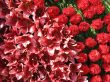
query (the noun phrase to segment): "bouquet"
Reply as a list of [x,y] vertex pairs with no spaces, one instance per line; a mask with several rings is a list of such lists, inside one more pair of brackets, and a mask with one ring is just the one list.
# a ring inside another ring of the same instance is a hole
[[0,82],[110,82],[110,1],[108,0],[0,0]]

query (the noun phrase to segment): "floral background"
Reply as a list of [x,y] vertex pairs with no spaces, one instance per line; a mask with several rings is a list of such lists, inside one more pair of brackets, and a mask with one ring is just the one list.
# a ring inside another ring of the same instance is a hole
[[110,82],[110,0],[0,0],[0,82]]

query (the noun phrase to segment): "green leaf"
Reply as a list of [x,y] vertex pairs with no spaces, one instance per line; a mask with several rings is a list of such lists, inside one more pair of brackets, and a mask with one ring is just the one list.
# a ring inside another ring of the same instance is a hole
[[110,0],[105,0],[107,1],[103,0],[102,1],[106,8],[107,13],[108,12],[110,12]]

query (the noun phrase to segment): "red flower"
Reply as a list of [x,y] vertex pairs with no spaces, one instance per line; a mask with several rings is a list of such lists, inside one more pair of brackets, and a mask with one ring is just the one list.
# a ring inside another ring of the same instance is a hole
[[52,6],[47,9],[47,14],[48,12],[49,16],[53,18],[59,15],[60,10],[59,9],[57,6]]
[[44,0],[34,0],[34,4],[38,7],[44,7]]
[[108,42],[109,40],[108,34],[106,33],[101,33],[97,34],[96,38],[98,42],[99,43],[104,44]]
[[84,50],[85,48],[85,44],[84,46],[83,42],[78,42],[76,44],[78,45],[75,46],[75,50],[78,52],[80,52]]
[[104,63],[103,66],[102,66],[105,72],[110,72],[110,64],[108,64]]
[[66,7],[68,8],[64,8],[62,11],[64,15],[65,13],[65,15],[70,17],[76,13],[75,9],[72,7]]
[[33,66],[37,64],[39,59],[38,55],[33,53],[31,55],[30,53],[29,60],[29,64]]
[[96,10],[94,6],[91,6],[89,7],[85,10],[83,11],[84,15],[84,17],[89,19],[93,18],[96,13]]
[[90,80],[90,82],[102,82],[101,76],[99,75],[95,75],[97,76],[93,76]]
[[79,53],[78,56],[79,58],[76,60],[80,63],[85,63],[87,60],[87,54],[85,53]]
[[110,14],[107,14],[104,18],[103,20],[105,24],[109,24],[110,22]]
[[68,19],[66,15],[62,14],[63,15],[60,15],[54,20],[60,24],[66,24],[68,21]]
[[86,65],[82,65],[80,69],[83,71],[82,74],[85,75],[89,73],[90,71],[89,67]]
[[69,69],[70,71],[69,76],[72,81],[74,80],[76,82],[76,80],[78,80],[76,76],[76,73],[73,73],[78,71],[77,68],[81,67],[81,64],[71,64],[69,65]]
[[15,15],[18,13],[11,12],[11,16],[10,14],[6,16],[6,23],[5,21],[6,24],[11,26],[15,26],[18,20],[18,17]]
[[101,58],[101,54],[96,50],[92,50],[89,54],[89,58],[92,62],[96,62],[97,61]]
[[82,32],[88,31],[90,27],[89,23],[85,22],[81,22],[79,25],[79,30]]
[[70,26],[69,26],[68,30],[70,34],[71,35],[75,36],[79,33],[79,29],[77,25],[72,25]]
[[85,40],[85,45],[91,48],[95,46],[96,46],[97,42],[96,43],[95,39],[94,39],[90,37]]
[[89,1],[87,0],[77,0],[76,2],[79,9],[84,10],[89,6]]
[[73,15],[70,19],[70,21],[72,24],[76,24],[80,23],[81,19],[82,21],[82,16],[81,18],[80,14],[75,14],[77,15]]
[[96,6],[96,12],[99,16],[101,14],[105,11],[105,7],[101,4],[97,5]]
[[100,30],[103,26],[103,22],[100,18],[98,19],[93,20],[91,25],[93,29],[94,28],[96,30]]
[[[79,32],[78,26],[73,26],[75,25],[68,27],[70,26],[65,23],[68,23],[68,17],[64,14],[59,14],[60,11],[58,7],[54,6],[49,7],[45,7],[45,0],[14,0],[16,1],[10,0],[0,0],[0,16],[5,18],[0,18],[0,51],[0,82],[4,81],[7,82],[24,82],[28,81],[33,82],[62,82],[66,81],[70,82],[74,81],[75,82],[80,79],[80,82],[87,79],[84,77],[80,76],[80,71],[81,64],[74,62],[77,57],[76,53],[75,48],[79,51],[83,50],[85,46],[81,42],[76,45],[76,40],[75,42],[73,38],[74,34],[78,34]],[[2,13],[2,8],[4,12],[5,11],[8,10],[7,13]],[[9,14],[6,16],[1,16],[1,14]],[[1,2],[3,2],[3,4],[7,4],[2,7],[2,3]],[[79,18],[77,18],[77,19],[79,23]],[[74,15],[73,13],[70,15]],[[14,6],[12,5],[15,4]]]
[[103,82],[110,82],[110,74],[105,74],[103,77]]
[[109,32],[110,34],[110,24],[108,24],[107,28],[107,32]]
[[[32,1],[29,1],[29,0],[25,0],[19,4],[19,6],[18,6],[18,10],[23,11],[24,14],[26,15],[30,15],[30,13],[34,11],[34,6],[35,6]],[[36,5],[37,7],[39,6],[40,8],[43,8],[44,5],[42,4],[42,5],[39,5],[39,3]],[[43,1],[41,0],[41,1]],[[35,1],[35,0],[34,0]],[[38,5],[38,6],[37,6]]]
[[103,45],[100,44],[99,47],[99,51],[103,54],[107,54],[109,51],[109,46],[105,45],[101,44]]
[[43,54],[44,54],[41,58],[44,63],[45,61],[45,64],[50,62],[50,56],[48,52],[46,51],[44,51]]
[[102,59],[104,63],[110,63],[110,54],[105,54],[107,55],[102,55]]
[[90,67],[90,74],[95,75],[95,74],[99,74],[101,71],[101,69],[99,65],[97,64],[91,64]]
[[4,52],[5,54],[9,53],[13,53],[11,52],[15,49],[14,42],[12,41],[6,41],[4,47]]
[[60,69],[56,69],[58,70],[55,70],[55,76],[54,77],[58,79],[63,78],[63,73]]

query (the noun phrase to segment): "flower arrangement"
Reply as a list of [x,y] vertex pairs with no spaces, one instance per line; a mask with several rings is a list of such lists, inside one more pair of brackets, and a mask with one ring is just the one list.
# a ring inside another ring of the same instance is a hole
[[110,82],[110,27],[110,0],[0,0],[0,82]]

